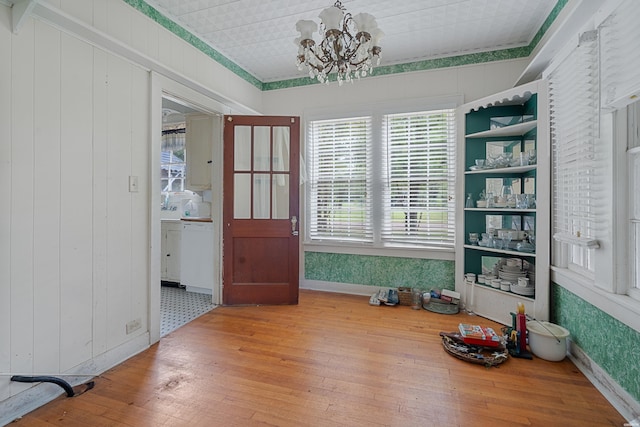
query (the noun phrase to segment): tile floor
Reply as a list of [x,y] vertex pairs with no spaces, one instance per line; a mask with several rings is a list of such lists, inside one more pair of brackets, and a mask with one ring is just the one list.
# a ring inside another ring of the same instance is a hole
[[188,292],[182,288],[167,286],[161,286],[161,337],[166,335],[216,307],[212,302],[212,296],[210,295],[192,292]]

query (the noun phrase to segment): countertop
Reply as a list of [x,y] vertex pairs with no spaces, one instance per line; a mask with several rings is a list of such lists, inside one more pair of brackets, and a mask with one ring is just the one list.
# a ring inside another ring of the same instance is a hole
[[209,217],[183,217],[182,216],[181,221],[203,222],[212,222],[212,219]]

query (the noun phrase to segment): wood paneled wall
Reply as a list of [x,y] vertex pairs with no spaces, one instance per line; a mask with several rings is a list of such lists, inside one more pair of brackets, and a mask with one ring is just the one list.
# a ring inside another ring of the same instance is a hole
[[[0,6],[0,168],[0,402],[29,386],[10,382],[9,374],[49,374],[64,373],[148,331],[149,241],[149,150],[149,73],[144,69],[58,30],[39,20],[27,19],[18,34],[12,34],[10,8]],[[126,323],[139,318],[143,326],[127,336]],[[139,178],[139,192],[129,192],[129,178],[132,174]],[[71,2],[84,7],[93,7],[93,2]]]

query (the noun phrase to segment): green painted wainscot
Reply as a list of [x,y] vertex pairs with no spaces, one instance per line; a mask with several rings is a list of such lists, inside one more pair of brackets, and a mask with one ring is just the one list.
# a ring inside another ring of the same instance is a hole
[[572,342],[582,349],[591,359],[636,400],[640,402],[640,364],[637,359],[640,352],[640,333],[625,325],[559,285],[554,283],[552,287],[552,318],[554,322],[564,327],[570,331]]
[[309,280],[387,287],[393,287],[406,286],[429,290],[436,288],[454,290],[454,261],[393,257],[312,252],[305,252],[305,278]]

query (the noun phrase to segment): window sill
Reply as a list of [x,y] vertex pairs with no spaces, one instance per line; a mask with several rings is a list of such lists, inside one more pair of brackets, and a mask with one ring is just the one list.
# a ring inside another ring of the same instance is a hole
[[626,295],[613,294],[597,287],[595,282],[567,269],[551,266],[551,280],[624,324],[640,333],[640,301]]
[[321,243],[305,242],[302,249],[307,252],[317,252],[376,256],[398,257],[407,258],[424,259],[445,260],[454,261],[455,257],[454,249],[414,248],[416,247],[382,247],[364,246],[330,243]]

